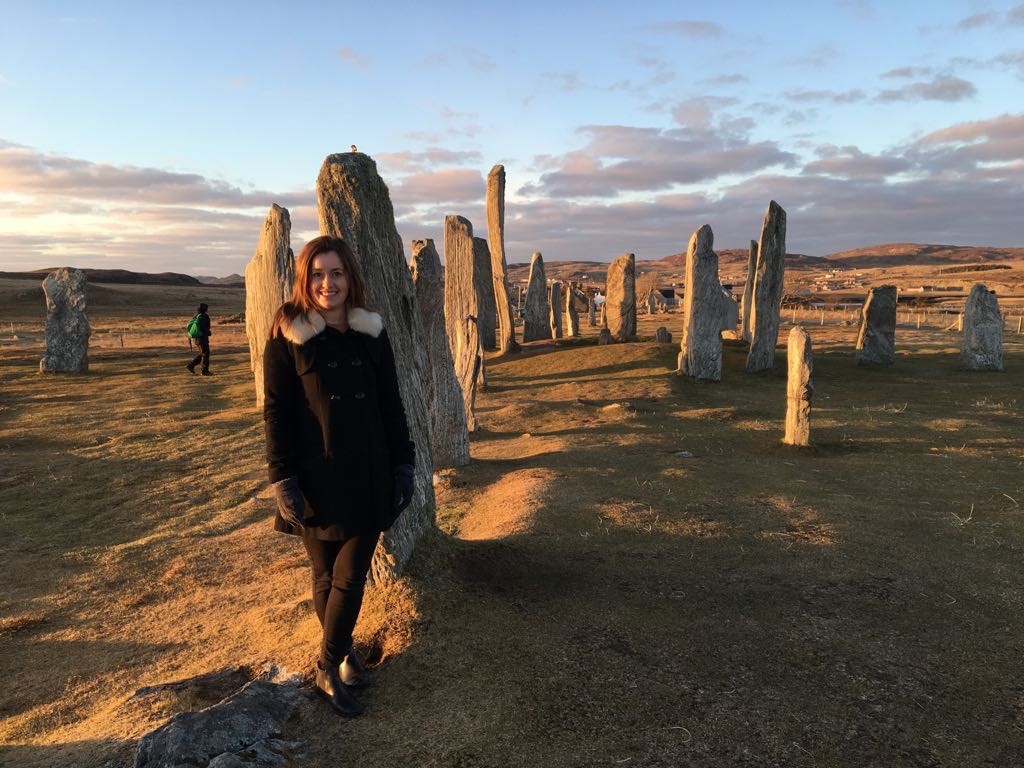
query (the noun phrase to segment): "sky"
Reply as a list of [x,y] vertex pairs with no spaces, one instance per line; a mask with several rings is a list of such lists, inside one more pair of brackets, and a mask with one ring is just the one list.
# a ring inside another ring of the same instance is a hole
[[684,250],[692,231],[709,223],[718,248],[747,248],[773,198],[788,211],[787,250],[812,256],[892,241],[1024,248],[1024,2],[950,1],[718,2],[413,2],[64,2],[0,0],[0,270],[27,270],[65,265],[221,276],[245,271],[272,202],[290,210],[294,251],[317,233],[315,181],[324,157],[355,145],[373,158],[389,189],[408,258],[411,239],[433,237],[443,257],[443,217],[462,214],[486,237],[485,179],[498,162],[506,168],[506,254],[509,262],[527,262],[536,250],[547,260],[609,260],[626,251],[651,260]]

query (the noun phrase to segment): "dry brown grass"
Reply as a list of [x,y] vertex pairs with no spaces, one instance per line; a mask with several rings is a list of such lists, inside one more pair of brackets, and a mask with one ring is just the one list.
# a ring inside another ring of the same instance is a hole
[[[357,636],[378,666],[378,684],[364,696],[370,713],[353,722],[339,720],[315,697],[302,705],[284,734],[310,744],[309,766],[706,765],[865,766],[1016,765],[1024,761],[1024,689],[1021,685],[1024,518],[1024,343],[1008,335],[1005,374],[974,374],[958,370],[955,334],[901,327],[898,363],[888,370],[857,370],[850,349],[856,329],[832,321],[811,331],[817,353],[811,450],[780,446],[785,400],[784,366],[759,377],[743,374],[743,345],[727,343],[723,383],[698,383],[670,374],[678,350],[649,342],[598,348],[592,341],[531,345],[520,354],[490,361],[470,466],[446,473],[438,487],[439,531],[426,537],[402,582],[369,592]],[[215,378],[188,377],[182,345],[169,350],[156,333],[148,346],[97,349],[87,377],[39,376],[37,346],[26,342],[0,347],[0,550],[5,578],[0,620],[0,763],[23,766],[129,764],[133,741],[177,710],[207,705],[208,699],[168,693],[144,701],[130,698],[136,688],[229,667],[257,670],[268,661],[305,672],[315,656],[318,631],[310,606],[304,557],[294,541],[272,533],[264,487],[261,423],[254,409],[244,341],[214,348]],[[645,337],[663,323],[679,336],[680,316],[641,318]],[[140,324],[177,321],[167,310]]]

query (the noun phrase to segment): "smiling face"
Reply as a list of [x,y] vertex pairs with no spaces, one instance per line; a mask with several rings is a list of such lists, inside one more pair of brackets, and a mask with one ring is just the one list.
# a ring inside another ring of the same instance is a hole
[[342,312],[349,292],[349,279],[338,254],[333,250],[319,254],[313,258],[310,267],[310,291],[320,311],[326,316],[336,315]]

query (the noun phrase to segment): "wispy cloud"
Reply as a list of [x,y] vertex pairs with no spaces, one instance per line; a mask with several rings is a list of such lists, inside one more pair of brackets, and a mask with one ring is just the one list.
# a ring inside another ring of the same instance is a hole
[[904,66],[889,70],[881,74],[880,77],[885,78],[896,78],[909,79],[915,77],[923,77],[932,74],[931,68],[926,67]]
[[972,83],[957,77],[946,75],[940,75],[927,82],[910,83],[900,88],[883,90],[876,96],[876,100],[882,102],[907,101],[934,101],[955,102],[964,100],[974,97],[978,91]]
[[956,28],[963,30],[970,30],[984,27],[996,24],[999,18],[998,14],[990,11],[971,15],[964,18],[957,23]]
[[716,86],[727,86],[750,82],[749,78],[741,74],[736,73],[732,74],[723,74],[719,75],[699,81],[700,84]]
[[562,72],[542,72],[539,76],[543,81],[563,92],[572,92],[578,90],[583,86],[578,72],[572,71],[564,71]]
[[847,104],[862,101],[866,98],[866,94],[860,89],[850,89],[845,91],[819,90],[791,90],[784,93],[785,98],[795,102],[829,102],[835,104]]
[[833,45],[825,44],[816,47],[804,54],[787,59],[785,63],[789,65],[804,68],[812,68],[819,69],[827,66],[838,56],[839,52]]
[[467,67],[481,73],[489,73],[494,71],[497,65],[491,56],[478,48],[467,46],[454,46],[441,50],[435,50],[425,55],[422,60],[423,65],[430,67],[446,67],[454,64]]
[[362,69],[367,68],[368,63],[364,56],[354,49],[350,47],[341,47],[337,49],[337,53],[340,58],[358,68]]
[[722,27],[716,23],[704,20],[676,20],[656,24],[649,26],[652,31],[677,35],[693,40],[713,40],[721,38],[724,31]]
[[1024,25],[1024,4],[1019,4],[1008,11],[1006,19],[1008,24],[1017,25]]

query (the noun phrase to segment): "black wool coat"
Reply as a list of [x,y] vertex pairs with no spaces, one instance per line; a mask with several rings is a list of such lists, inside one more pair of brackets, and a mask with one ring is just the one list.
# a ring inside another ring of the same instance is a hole
[[[270,483],[296,476],[306,501],[305,518],[307,531],[320,528],[321,537],[332,538],[349,536],[388,529],[393,522],[393,471],[396,466],[414,463],[414,452],[401,399],[393,351],[379,315],[359,308],[349,310],[349,330],[343,333],[328,327],[321,316],[314,312],[284,323],[280,332],[266,343],[264,358],[264,417]],[[299,535],[302,530],[287,523],[277,513],[274,530]]]

